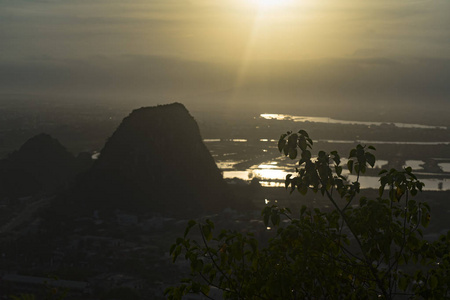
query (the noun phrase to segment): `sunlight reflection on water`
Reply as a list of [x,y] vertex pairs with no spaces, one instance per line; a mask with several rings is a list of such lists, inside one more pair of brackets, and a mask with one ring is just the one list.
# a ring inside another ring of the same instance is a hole
[[448,162],[444,163],[438,163],[438,165],[443,171],[444,172],[450,172],[450,163]]
[[320,123],[343,124],[352,124],[372,126],[378,126],[383,125],[388,126],[392,126],[404,128],[420,128],[425,129],[423,128],[434,129],[448,129],[444,126],[434,126],[417,124],[397,123],[370,122],[364,121],[351,121],[334,119],[326,117],[319,117],[297,116],[285,114],[260,114],[260,117],[265,119],[284,120],[291,120],[295,122],[313,122]]
[[423,170],[423,166],[421,165],[425,164],[425,162],[421,160],[406,160],[405,163],[406,164],[402,167],[406,168],[408,166],[412,168],[412,170]]
[[[450,145],[450,142],[446,141],[427,142],[413,141],[386,141],[364,140],[341,140],[319,139],[317,140],[313,140],[314,143],[321,142],[331,143],[336,144],[353,144],[357,143],[369,145],[375,145],[379,144],[390,145],[445,145]],[[203,139],[204,143],[221,142],[235,142],[244,143],[249,141],[246,139]],[[277,141],[272,139],[260,139],[259,142],[270,142],[272,143]]]
[[[291,174],[295,175],[291,167],[281,167],[275,164],[277,162],[269,162],[248,169],[244,171],[226,170],[223,171],[223,176],[228,179],[237,178],[246,181],[248,181],[255,177],[260,179],[261,186],[266,187],[284,187],[285,185],[284,181],[286,177],[286,175]],[[426,178],[428,179],[419,179],[426,184],[424,190],[434,191],[441,190],[450,190],[450,179]],[[360,176],[360,180],[361,188],[373,188],[375,189],[379,187],[379,177],[375,176]],[[343,175],[348,177],[349,181],[355,181],[357,176],[349,174],[348,170],[344,169],[343,171]],[[386,165],[389,161],[377,161],[377,165]],[[426,175],[434,175],[432,173],[428,174]]]
[[284,171],[286,170],[266,169],[255,169],[257,170],[253,170],[254,175],[262,180],[274,180],[285,179],[287,174],[289,174],[289,172]]

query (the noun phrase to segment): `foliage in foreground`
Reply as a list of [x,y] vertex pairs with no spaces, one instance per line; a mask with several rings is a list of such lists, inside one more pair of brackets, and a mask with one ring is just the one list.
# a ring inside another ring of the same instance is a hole
[[[356,182],[349,182],[343,174],[340,155],[336,152],[327,153],[321,151],[313,158],[311,150],[313,142],[305,131],[301,130],[297,133],[289,132],[281,136],[278,145],[279,151],[293,159],[300,157],[295,177],[287,175],[286,186],[292,193],[296,190],[304,195],[309,191],[320,193],[330,201],[334,208],[330,211],[302,207],[299,213],[275,206],[267,207],[262,212],[265,225],[277,227],[277,234],[262,248],[253,234],[227,230],[213,236],[214,224],[208,220],[202,224],[190,220],[183,237],[178,238],[171,251],[174,261],[182,255],[191,265],[191,276],[178,286],[166,289],[168,299],[178,299],[189,293],[203,294],[207,298],[214,299],[210,290],[215,289],[226,299],[360,299],[374,298],[392,299],[396,296],[431,299],[450,298],[450,232],[435,242],[427,242],[422,235],[422,228],[427,227],[430,220],[430,207],[425,203],[420,203],[412,199],[424,186],[408,168],[401,171],[393,169],[380,171],[379,198],[369,199],[360,195],[359,176],[375,164],[374,148],[360,145],[350,151],[347,166],[349,172],[356,175]],[[200,230],[201,241],[189,239],[189,232],[196,227]]]

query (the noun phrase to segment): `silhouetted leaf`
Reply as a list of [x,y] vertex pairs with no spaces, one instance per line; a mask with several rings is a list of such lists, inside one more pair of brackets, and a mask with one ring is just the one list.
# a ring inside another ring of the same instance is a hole
[[282,152],[286,144],[286,140],[282,139],[280,139],[278,143],[278,149],[280,153]]
[[310,160],[312,156],[310,151],[308,150],[303,150],[301,154],[302,160],[307,161],[305,160]]
[[191,219],[188,223],[188,224],[185,230],[184,237],[186,237],[189,232],[191,228],[197,224],[196,221],[192,220]]
[[298,132],[299,134],[304,136],[308,138],[309,138],[309,137],[308,133],[304,130],[299,130]]
[[299,140],[298,141],[298,145],[301,150],[304,151],[307,149],[307,144],[306,140],[304,136],[300,136]]
[[285,145],[283,149],[284,154],[286,157],[289,153],[289,148],[288,144],[285,144]]
[[373,168],[375,164],[375,162],[376,160],[374,155],[368,152],[365,153],[365,158],[368,164]]
[[347,163],[347,166],[350,173],[354,172],[353,171],[353,160],[349,160]]
[[291,159],[295,159],[297,156],[297,149],[295,148],[291,148],[289,152],[289,158]]
[[297,134],[293,134],[289,136],[288,140],[288,144],[290,148],[296,148],[297,144],[298,135]]

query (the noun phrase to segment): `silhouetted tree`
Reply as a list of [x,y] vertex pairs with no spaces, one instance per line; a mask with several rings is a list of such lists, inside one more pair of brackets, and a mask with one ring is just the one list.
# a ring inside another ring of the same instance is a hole
[[[310,191],[321,194],[329,200],[334,209],[327,211],[302,207],[298,214],[276,206],[266,207],[262,213],[265,225],[277,227],[276,236],[269,240],[267,246],[261,247],[252,233],[242,233],[227,229],[213,236],[214,224],[210,221],[200,224],[195,221],[190,221],[183,237],[178,238],[170,251],[174,261],[182,255],[191,265],[191,276],[178,286],[166,289],[168,299],[178,299],[189,293],[198,293],[212,299],[211,288],[219,290],[225,299],[369,299],[377,298],[392,299],[397,296],[431,299],[450,298],[450,232],[433,242],[426,241],[422,236],[422,229],[430,223],[429,205],[412,199],[424,186],[411,171],[409,167],[401,171],[393,169],[380,171],[379,197],[370,200],[360,194],[360,175],[375,164],[374,147],[358,145],[349,152],[347,167],[349,172],[356,175],[356,181],[350,183],[344,174],[340,156],[336,151],[329,153],[320,150],[314,158],[311,152],[313,142],[305,131],[301,130],[297,133],[289,132],[281,136],[278,145],[279,151],[293,159],[300,157],[295,176],[287,175],[286,186],[292,193],[296,190],[304,195]],[[201,241],[189,239],[189,232],[194,228],[199,228]]]

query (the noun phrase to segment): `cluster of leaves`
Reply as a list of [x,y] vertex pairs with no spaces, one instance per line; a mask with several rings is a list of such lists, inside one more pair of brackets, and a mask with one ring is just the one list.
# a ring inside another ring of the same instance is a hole
[[[355,200],[360,192],[359,176],[375,164],[374,147],[359,145],[349,153],[347,167],[349,173],[356,174],[356,181],[350,183],[344,175],[339,154],[335,151],[328,153],[320,150],[314,158],[311,153],[313,142],[305,131],[301,130],[297,133],[289,132],[281,136],[278,145],[280,151],[292,159],[300,158],[295,176],[287,175],[286,186],[292,192],[297,190],[303,195],[310,191],[320,193],[332,203],[334,209],[330,211],[302,207],[297,217],[288,209],[273,206],[265,208],[262,213],[265,225],[277,227],[277,234],[262,248],[253,234],[227,230],[213,237],[214,224],[208,220],[204,225],[191,220],[183,237],[177,239],[171,250],[174,261],[182,254],[190,262],[192,274],[181,285],[165,290],[169,299],[179,299],[188,293],[202,293],[205,297],[213,299],[212,289],[220,291],[225,299],[281,299],[340,298],[354,299],[379,297],[390,300],[398,295],[430,299],[441,299],[450,296],[450,233],[433,243],[424,240],[422,230],[430,221],[430,206],[412,199],[424,186],[408,168],[401,171],[393,169],[380,172],[379,198],[371,199],[364,197]],[[199,229],[201,241],[189,239],[189,233],[194,226]]]

